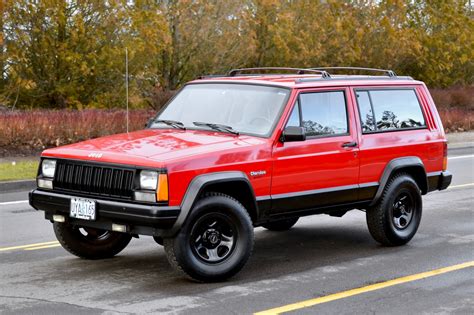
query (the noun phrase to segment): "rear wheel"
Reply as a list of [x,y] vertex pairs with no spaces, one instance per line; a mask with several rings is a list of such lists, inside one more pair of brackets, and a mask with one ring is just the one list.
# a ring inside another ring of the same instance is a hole
[[288,230],[296,224],[299,219],[299,217],[295,218],[292,218],[275,221],[266,223],[262,225],[265,228],[271,231],[284,231]]
[[170,264],[177,270],[183,272],[195,280],[206,282],[222,281],[234,275],[243,268],[251,254],[253,247],[253,229],[252,222],[246,210],[238,201],[227,195],[216,193],[210,193],[196,203],[180,231],[174,238],[164,238],[164,246]]
[[85,259],[100,259],[113,257],[120,252],[127,246],[131,239],[131,235],[127,234],[92,228],[75,226],[65,223],[59,223],[55,222],[53,225],[56,236],[62,247],[72,254]]
[[394,176],[389,182],[385,188],[381,198],[375,206],[367,210],[366,215],[368,227],[371,234],[375,240],[384,245],[391,246],[396,246],[408,243],[414,236],[420,224],[422,213],[422,199],[420,190],[414,179],[406,173],[401,173]]

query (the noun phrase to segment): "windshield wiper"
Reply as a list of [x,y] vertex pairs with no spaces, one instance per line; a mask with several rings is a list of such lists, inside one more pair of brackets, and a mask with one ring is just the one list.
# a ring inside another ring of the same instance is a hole
[[197,122],[193,122],[194,125],[199,126],[206,126],[214,130],[222,131],[230,133],[237,135],[239,135],[239,132],[235,130],[230,126],[221,124],[211,123]]
[[153,121],[153,123],[163,123],[167,125],[172,126],[172,127],[184,130],[186,130],[183,123],[178,121],[172,120],[162,120],[161,119]]

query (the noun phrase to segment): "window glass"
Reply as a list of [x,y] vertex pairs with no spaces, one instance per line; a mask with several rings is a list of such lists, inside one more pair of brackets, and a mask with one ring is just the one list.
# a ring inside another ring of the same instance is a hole
[[[201,84],[192,84],[185,86],[160,114],[158,120],[173,120],[181,122],[188,129],[208,129],[210,128],[196,126],[193,122],[201,122],[227,125],[241,133],[262,136],[267,136],[272,130],[283,107],[286,103],[289,95],[289,90],[283,88],[241,84],[205,83]],[[155,122],[151,124],[153,128],[167,127],[164,123]]]
[[299,104],[297,101],[291,113],[290,117],[288,121],[287,126],[295,126],[299,127],[300,125],[299,108]]
[[302,125],[305,129],[307,136],[315,136],[328,135],[343,134],[348,132],[347,117],[344,92],[340,91],[332,91],[330,92],[304,93],[300,95],[300,103],[302,114]]
[[405,90],[373,90],[369,91],[375,114],[376,124],[377,130],[386,130],[421,127],[426,125],[425,123],[421,108],[414,90],[409,89]]
[[362,131],[365,132],[375,131],[376,129],[374,116],[371,105],[368,91],[356,91],[357,100],[359,108],[361,123],[362,127]]

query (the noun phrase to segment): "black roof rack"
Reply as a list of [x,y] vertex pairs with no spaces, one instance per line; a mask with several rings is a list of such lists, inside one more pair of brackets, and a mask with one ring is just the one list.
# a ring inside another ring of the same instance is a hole
[[361,71],[376,72],[380,72],[384,73],[389,77],[397,77],[396,73],[392,70],[374,68],[354,67],[313,67],[315,68],[310,68],[308,69],[315,70],[325,70],[323,71],[330,70],[356,70]]
[[[228,76],[232,77],[240,74],[243,72],[248,72],[258,70],[271,71],[275,70],[280,71],[293,71],[297,73],[298,74],[305,74],[312,73],[321,74],[322,78],[330,78],[330,74],[326,71],[321,69],[297,68],[281,67],[256,67],[254,68],[248,68],[232,69],[232,70],[228,72]],[[251,73],[248,75],[252,75],[259,74],[261,73]]]
[[[377,76],[333,76],[329,79],[330,81],[345,80],[355,81],[359,80],[363,81],[370,80],[379,81],[383,79],[392,80],[414,80],[412,77],[408,76],[387,77]],[[301,83],[305,83],[319,81],[328,81],[327,79],[317,78],[300,78],[295,80],[295,83],[299,84]]]
[[[328,70],[351,70],[371,72],[378,72],[382,73],[391,80],[413,80],[413,78],[408,76],[397,76],[393,70],[373,68],[357,67],[325,67],[303,68],[279,67],[254,67],[252,68],[245,68],[233,69],[226,74],[222,75],[213,75],[201,76],[197,78],[200,79],[226,77],[234,77],[238,75],[253,76],[262,75],[262,71],[292,71],[299,75],[306,74],[321,74],[321,77],[302,77],[295,80],[296,83],[300,83],[325,80],[369,80],[380,80],[383,75],[369,75],[365,76],[349,75],[344,75],[344,74],[332,76]],[[242,72],[250,72],[246,74],[242,74]],[[277,73],[274,75],[282,75],[281,73]]]
[[199,80],[205,79],[218,78],[226,77],[229,75],[223,74],[210,74],[206,75],[202,75],[197,77],[196,79]]

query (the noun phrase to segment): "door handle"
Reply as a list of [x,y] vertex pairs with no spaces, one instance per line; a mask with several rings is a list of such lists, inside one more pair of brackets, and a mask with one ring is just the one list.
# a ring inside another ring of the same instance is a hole
[[357,142],[353,141],[355,142],[347,142],[342,144],[342,147],[345,148],[355,147],[357,146]]

